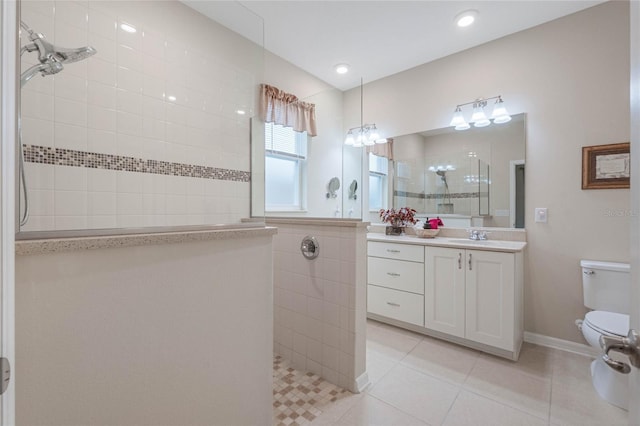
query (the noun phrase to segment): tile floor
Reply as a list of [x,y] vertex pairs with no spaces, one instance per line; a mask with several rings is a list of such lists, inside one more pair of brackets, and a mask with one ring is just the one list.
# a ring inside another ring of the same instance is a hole
[[525,343],[518,363],[513,362],[369,320],[367,331],[367,362],[371,385],[364,393],[356,395],[350,394],[322,407],[311,425],[442,425],[507,426],[522,425],[627,425],[627,413],[601,400],[592,388],[589,369],[590,358]]
[[328,407],[332,407],[338,400],[352,395],[351,393],[328,382],[313,373],[296,370],[291,366],[291,362],[275,354],[273,364],[273,425],[280,426],[295,426],[309,424]]

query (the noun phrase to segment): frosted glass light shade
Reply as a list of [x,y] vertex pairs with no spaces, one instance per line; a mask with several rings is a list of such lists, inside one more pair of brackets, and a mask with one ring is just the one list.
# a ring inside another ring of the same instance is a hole
[[349,131],[345,139],[345,145],[353,146],[355,144],[355,140],[352,132],[350,131]]
[[454,115],[450,123],[450,126],[458,126],[466,124],[466,122],[464,118],[460,107],[456,107],[456,109],[454,113]]
[[380,138],[382,139],[378,139],[374,142],[377,144],[384,144],[388,142],[389,141],[385,138]]
[[375,125],[370,129],[368,139],[371,143],[372,146],[379,138],[380,140],[380,136],[377,129]]
[[505,123],[511,121],[511,117],[507,111],[504,101],[499,97],[494,106],[492,114],[492,118],[494,119],[494,123],[499,124]]
[[474,127],[479,127],[477,128],[484,127],[485,127],[491,124],[491,121],[485,117],[484,119],[476,120],[474,124]]
[[465,123],[455,126],[455,130],[460,130],[458,131],[466,130],[470,128],[470,126],[469,124],[465,122]]
[[497,118],[494,119],[494,123],[499,124],[507,123],[507,122],[511,121],[511,116],[507,115],[505,116],[504,116]]
[[363,144],[366,146],[371,146],[375,144],[375,139],[373,138],[372,137],[370,132],[366,132],[363,138]]
[[364,136],[362,132],[362,129],[358,130],[353,147],[362,147],[364,142]]
[[[487,120],[487,118],[484,112],[484,110],[481,104],[474,104],[474,107],[472,116],[470,121],[475,123],[475,122]],[[476,124],[476,127],[484,127],[482,126],[477,126]]]

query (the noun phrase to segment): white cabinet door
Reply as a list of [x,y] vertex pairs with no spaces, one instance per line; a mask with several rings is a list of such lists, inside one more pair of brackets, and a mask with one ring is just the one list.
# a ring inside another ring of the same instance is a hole
[[465,250],[439,247],[425,247],[425,327],[437,331],[464,338],[465,334]]
[[514,340],[514,329],[515,305],[514,282],[515,259],[513,253],[507,253],[473,250],[466,250],[466,338],[481,343],[508,350],[513,350]]

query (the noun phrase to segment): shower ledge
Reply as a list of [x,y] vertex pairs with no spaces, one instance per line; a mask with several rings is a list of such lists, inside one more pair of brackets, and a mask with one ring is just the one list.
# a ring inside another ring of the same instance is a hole
[[277,232],[277,228],[268,226],[257,226],[255,227],[248,227],[172,232],[146,233],[123,235],[95,236],[39,239],[15,241],[15,255],[29,255],[98,249],[181,243],[201,241],[222,240],[274,236]]

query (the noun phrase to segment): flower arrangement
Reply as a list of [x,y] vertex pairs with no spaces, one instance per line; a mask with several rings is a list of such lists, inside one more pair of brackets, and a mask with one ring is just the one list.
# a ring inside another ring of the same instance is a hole
[[378,212],[382,222],[387,223],[393,227],[402,227],[406,226],[410,224],[414,224],[418,221],[415,218],[416,210],[409,207],[402,207],[396,211],[394,208],[386,210],[382,209]]

